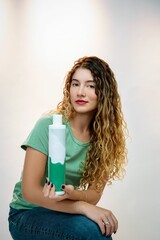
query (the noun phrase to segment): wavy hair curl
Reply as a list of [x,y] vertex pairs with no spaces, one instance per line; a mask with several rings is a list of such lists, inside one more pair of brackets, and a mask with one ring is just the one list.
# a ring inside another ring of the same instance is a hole
[[122,179],[124,175],[125,171],[125,166],[127,162],[127,155],[126,144],[127,128],[122,111],[121,101],[119,96],[117,83],[115,79],[114,74],[108,64],[103,60],[95,56],[90,57],[83,57],[77,60],[71,70],[67,74],[64,88],[63,93],[63,98],[61,102],[57,105],[57,110],[64,115],[64,117],[68,120],[74,116],[74,110],[71,104],[70,97],[70,89],[72,77],[75,72],[78,68],[84,68],[90,70],[96,84],[96,92],[98,101],[98,105],[97,110],[90,124],[91,145],[87,153],[85,165],[83,168],[81,183],[81,188],[86,189],[89,185],[94,184],[97,191],[102,190],[104,183],[111,184],[113,180],[118,179]]

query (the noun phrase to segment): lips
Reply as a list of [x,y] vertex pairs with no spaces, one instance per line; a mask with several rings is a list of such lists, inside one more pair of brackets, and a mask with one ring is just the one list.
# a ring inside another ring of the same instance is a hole
[[80,105],[84,105],[84,104],[88,103],[88,101],[80,100],[76,100],[75,102]]

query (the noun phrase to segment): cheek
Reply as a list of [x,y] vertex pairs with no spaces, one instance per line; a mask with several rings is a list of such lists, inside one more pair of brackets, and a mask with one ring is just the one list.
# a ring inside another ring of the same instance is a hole
[[94,93],[93,99],[94,103],[96,106],[97,108],[98,106],[98,96],[95,94]]
[[94,101],[98,101],[98,98],[96,94],[94,94],[96,93],[92,94],[91,99]]
[[71,87],[69,93],[71,97],[72,94],[72,89]]
[[69,92],[70,98],[71,103],[72,101],[72,100],[74,97],[74,93],[71,88]]

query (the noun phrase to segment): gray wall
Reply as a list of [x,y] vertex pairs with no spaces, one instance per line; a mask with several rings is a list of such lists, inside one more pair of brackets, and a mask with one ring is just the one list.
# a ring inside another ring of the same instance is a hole
[[159,90],[160,84],[159,74],[160,64],[159,58],[160,54],[160,1],[152,0],[120,0],[80,0],[61,0],[57,1],[49,0],[24,0],[20,1],[14,0],[0,0],[0,79],[1,83],[0,92],[1,118],[1,136],[0,145],[1,159],[0,176],[1,201],[0,214],[1,218],[0,231],[0,239],[6,240],[11,239],[8,232],[7,223],[8,205],[11,199],[14,183],[19,179],[21,170],[23,165],[24,153],[19,147],[26,137],[36,121],[43,112],[56,106],[62,95],[63,80],[66,73],[76,59],[85,55],[96,55],[108,61],[116,76],[119,86],[124,111],[130,134],[130,138],[127,143],[129,164],[126,169],[126,176],[123,181],[117,181],[110,187],[106,187],[104,194],[99,205],[111,209],[119,219],[119,230],[113,240],[129,240],[142,239],[149,240],[160,240],[160,232],[159,228],[160,222],[160,201],[159,184],[160,180],[159,169],[159,154],[160,130],[159,126],[160,118],[160,110],[159,106],[160,98]]

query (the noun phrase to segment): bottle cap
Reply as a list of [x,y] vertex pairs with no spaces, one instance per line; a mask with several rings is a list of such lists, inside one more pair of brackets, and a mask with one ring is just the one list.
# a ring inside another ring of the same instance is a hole
[[53,114],[53,124],[56,125],[62,125],[62,115],[60,114]]

